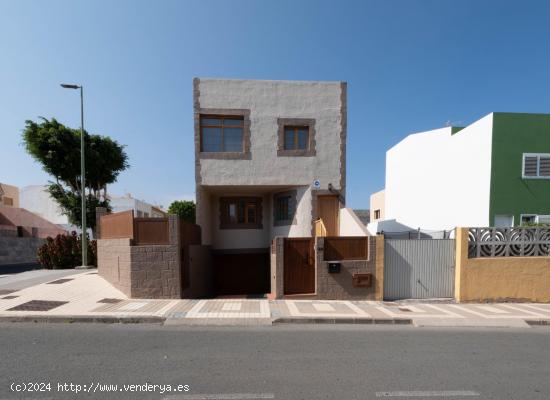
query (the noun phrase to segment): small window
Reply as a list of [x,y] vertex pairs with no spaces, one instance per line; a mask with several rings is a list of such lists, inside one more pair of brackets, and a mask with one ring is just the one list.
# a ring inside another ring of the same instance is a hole
[[200,119],[201,139],[201,152],[243,152],[243,140],[244,116],[211,116],[201,115]]
[[307,150],[309,147],[309,127],[305,126],[285,126],[284,131],[284,150]]
[[523,156],[523,173],[522,171],[523,178],[539,179],[550,179],[550,154],[546,153],[541,154],[529,153],[524,153]]
[[274,226],[292,225],[294,221],[296,206],[296,190],[289,191],[280,193],[274,195],[273,200],[273,218]]
[[521,217],[521,225],[528,225],[536,223],[536,218],[537,216],[533,214],[522,214]]
[[374,211],[374,219],[380,219],[381,212],[380,209],[378,209]]
[[13,206],[13,198],[7,197],[3,197],[3,204],[6,206]]
[[262,229],[261,218],[261,198],[220,198],[221,219],[220,224],[220,229]]

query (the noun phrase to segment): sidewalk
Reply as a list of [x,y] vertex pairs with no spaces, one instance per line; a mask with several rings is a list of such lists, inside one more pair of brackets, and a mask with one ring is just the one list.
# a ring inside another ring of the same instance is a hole
[[165,300],[129,299],[101,278],[93,269],[84,272],[19,290],[2,288],[0,292],[0,321],[53,321],[68,322],[72,321],[111,322],[155,322],[170,325],[266,325],[286,323],[310,323],[399,324],[410,324],[420,327],[428,326],[435,327],[525,327],[550,324],[550,304],[509,303],[489,304],[451,304],[416,302],[337,301],[303,300],[229,299],[197,300]]

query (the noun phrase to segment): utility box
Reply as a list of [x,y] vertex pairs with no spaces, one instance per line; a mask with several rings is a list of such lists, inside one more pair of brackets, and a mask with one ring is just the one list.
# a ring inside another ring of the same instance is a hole
[[371,287],[372,283],[372,274],[368,273],[353,273],[352,278],[352,286],[355,287]]

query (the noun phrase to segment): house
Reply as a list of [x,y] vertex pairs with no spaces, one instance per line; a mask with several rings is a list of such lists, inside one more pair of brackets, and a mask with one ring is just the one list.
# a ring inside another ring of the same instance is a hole
[[339,211],[345,204],[346,174],[346,82],[312,82],[210,79],[194,78],[194,110],[197,223],[202,229],[203,243],[212,247],[218,294],[269,292],[270,244],[275,237],[310,237],[315,235],[316,226],[328,236],[340,235]]
[[410,135],[389,150],[386,156],[385,220],[394,220],[408,229],[450,230],[458,226],[482,227],[486,226],[509,227],[532,223],[550,222],[550,114],[504,113],[494,112],[465,127],[448,127]]
[[368,222],[373,222],[385,219],[385,192],[386,191],[382,190],[375,193],[370,196],[370,221]]
[[142,200],[137,199],[133,197],[130,193],[127,193],[122,196],[108,196],[113,213],[130,210],[133,210],[135,215],[138,217],[145,217],[143,218],[152,217],[164,217],[166,214],[158,207],[153,206],[153,205]]
[[11,207],[19,207],[19,188],[15,186],[9,185],[4,183],[0,183],[0,206]]

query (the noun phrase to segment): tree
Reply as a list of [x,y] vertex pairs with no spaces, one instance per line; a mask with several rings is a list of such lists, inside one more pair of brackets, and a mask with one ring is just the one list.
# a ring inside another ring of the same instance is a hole
[[168,209],[169,214],[177,215],[186,221],[191,223],[195,223],[196,215],[196,207],[193,201],[180,200],[182,201],[173,201],[170,205]]
[[[32,157],[42,165],[43,169],[55,179],[48,187],[48,191],[72,224],[81,227],[81,187],[80,146],[81,134],[79,129],[68,128],[55,119],[40,118],[40,123],[29,120],[25,121],[25,128],[22,135],[25,148]],[[84,131],[86,167],[85,187],[86,197],[86,211],[88,226],[95,231],[95,207],[104,207],[110,209],[107,194],[107,185],[115,182],[120,173],[128,168],[128,158],[122,145],[108,137],[97,135],[91,135]]]

